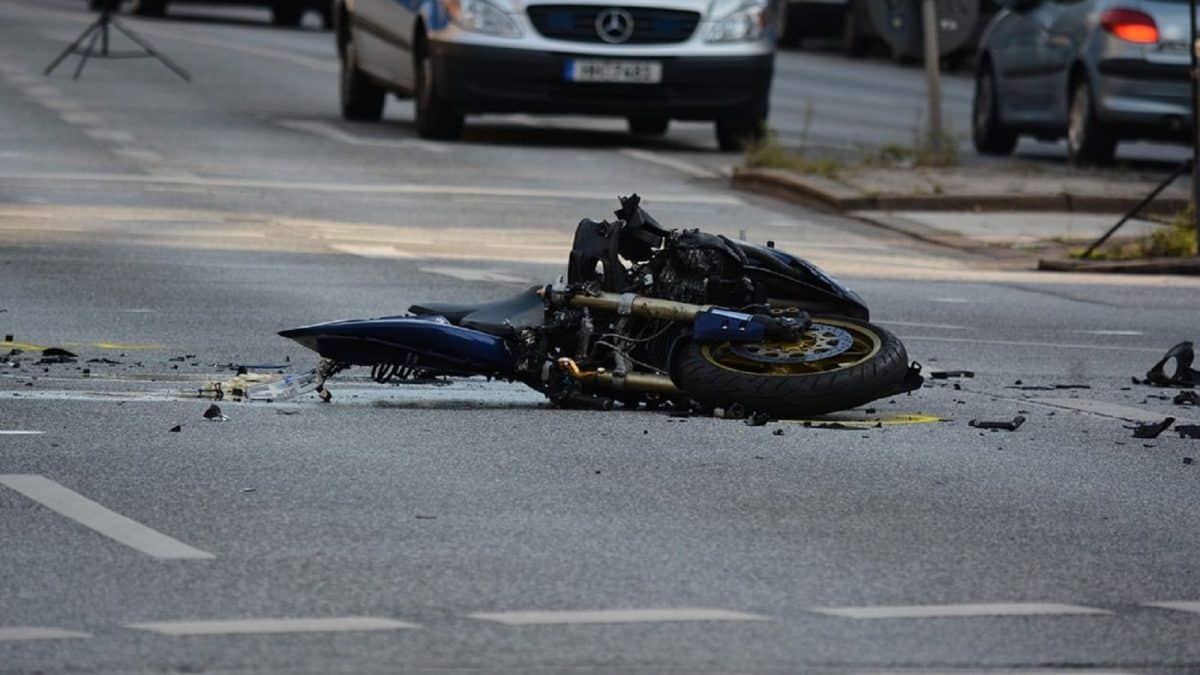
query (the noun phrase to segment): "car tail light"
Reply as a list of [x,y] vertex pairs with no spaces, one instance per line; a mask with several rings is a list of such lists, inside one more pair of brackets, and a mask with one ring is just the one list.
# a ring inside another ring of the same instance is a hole
[[1159,34],[1154,18],[1144,12],[1130,9],[1115,8],[1106,10],[1100,15],[1100,23],[1109,32],[1118,38],[1129,42],[1141,44],[1153,44],[1158,42]]

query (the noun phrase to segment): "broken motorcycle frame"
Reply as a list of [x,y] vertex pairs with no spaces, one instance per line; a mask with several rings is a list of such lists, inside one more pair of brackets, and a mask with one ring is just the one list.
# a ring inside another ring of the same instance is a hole
[[521,381],[562,407],[610,409],[616,401],[631,406],[697,403],[709,409],[735,407],[783,418],[837,411],[921,387],[920,365],[909,365],[904,345],[888,331],[869,323],[869,311],[860,297],[807,261],[775,249],[692,230],[667,230],[641,208],[639,196],[623,197],[614,222],[582,220],[577,228],[565,281],[530,289],[505,300],[472,304],[421,303],[409,308],[410,315],[322,323],[280,332],[325,357],[319,372],[323,378],[352,365],[370,366],[376,382],[434,376],[486,376]]

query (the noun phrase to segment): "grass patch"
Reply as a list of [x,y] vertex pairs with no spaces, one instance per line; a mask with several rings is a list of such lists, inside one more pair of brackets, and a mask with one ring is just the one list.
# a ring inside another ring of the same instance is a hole
[[[1147,237],[1128,242],[1110,244],[1092,253],[1087,259],[1113,261],[1152,258],[1166,258],[1200,256],[1194,222],[1195,212],[1194,204],[1189,206],[1175,215],[1171,222],[1154,231]],[[1082,259],[1085,248],[1071,251],[1071,257]]]
[[779,145],[773,133],[768,132],[763,135],[762,140],[748,148],[745,159],[745,166],[752,168],[763,168],[784,169],[831,179],[836,179],[842,167],[842,163],[837,159],[828,157],[811,157],[800,151],[789,150]]

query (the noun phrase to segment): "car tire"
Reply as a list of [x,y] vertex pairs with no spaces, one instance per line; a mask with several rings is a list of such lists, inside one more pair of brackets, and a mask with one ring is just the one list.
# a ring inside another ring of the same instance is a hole
[[455,109],[451,103],[443,97],[432,59],[424,41],[420,40],[416,51],[414,104],[416,129],[419,136],[426,139],[456,140],[461,137],[464,126],[465,118],[463,114]]
[[303,17],[305,10],[304,6],[292,1],[285,0],[276,2],[271,7],[273,25],[285,27],[294,27],[299,25]]
[[321,17],[322,27],[325,30],[329,30],[333,29],[335,25],[333,13],[331,4],[327,3],[320,5],[318,9]]
[[1073,163],[1081,165],[1098,165],[1112,163],[1118,141],[1117,137],[1096,117],[1092,89],[1086,77],[1080,77],[1073,82],[1069,98],[1068,113],[1067,149],[1069,158]]
[[357,50],[347,26],[347,35],[343,43],[340,64],[340,98],[342,117],[347,120],[376,122],[382,118],[385,102],[386,90],[371,80],[358,66]]
[[146,17],[162,17],[165,13],[167,4],[166,0],[133,0],[129,11],[136,15]]
[[666,134],[668,130],[670,122],[669,118],[662,116],[630,116],[627,120],[630,133],[642,136],[661,136]]
[[1011,154],[1017,145],[1018,135],[1015,131],[1004,126],[1001,122],[999,113],[1000,105],[993,68],[990,63],[985,63],[979,70],[976,76],[972,115],[972,141],[977,152],[981,154],[1002,156]]
[[756,109],[727,117],[717,119],[715,123],[716,136],[720,150],[727,152],[738,152],[743,151],[761,141],[766,133],[766,113],[760,107]]
[[870,45],[868,37],[864,35],[859,26],[860,20],[859,11],[854,0],[847,2],[842,25],[842,50],[844,55],[851,58],[863,58],[867,53]]

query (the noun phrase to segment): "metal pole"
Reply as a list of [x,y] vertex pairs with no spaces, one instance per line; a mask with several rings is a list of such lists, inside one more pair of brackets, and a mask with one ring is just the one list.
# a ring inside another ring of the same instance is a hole
[[[927,83],[929,135],[930,150],[935,153],[941,153],[943,138],[942,113],[942,100],[940,86],[940,54],[938,22],[936,0],[921,0],[922,8],[924,55]],[[1194,4],[1197,0],[1191,0]]]
[[1189,5],[1190,29],[1190,50],[1192,109],[1192,147],[1193,151],[1192,170],[1192,190],[1193,224],[1196,228],[1198,249],[1196,254],[1200,256],[1200,116],[1200,69],[1198,69],[1198,56],[1197,51],[1200,47],[1197,43],[1197,0],[1190,0]]

